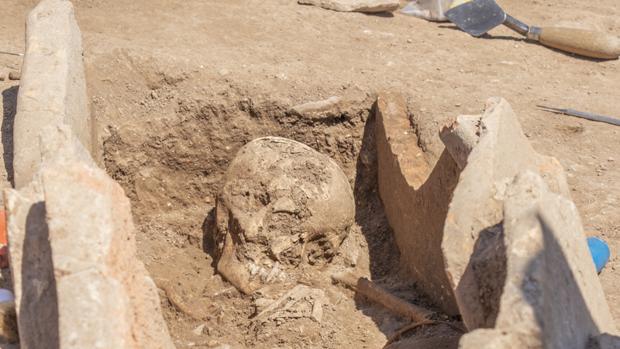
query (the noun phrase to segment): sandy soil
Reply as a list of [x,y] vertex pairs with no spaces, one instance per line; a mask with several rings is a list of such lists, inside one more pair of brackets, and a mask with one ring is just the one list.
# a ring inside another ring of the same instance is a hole
[[[255,299],[241,295],[214,273],[211,242],[212,212],[223,171],[241,145],[258,136],[277,135],[296,139],[332,157],[341,165],[354,188],[357,205],[355,246],[361,251],[357,269],[411,301],[430,306],[410,282],[398,276],[395,249],[376,194],[371,109],[376,91],[394,89],[406,93],[415,114],[440,124],[458,114],[478,114],[489,96],[502,96],[512,104],[530,140],[540,153],[557,157],[566,169],[574,197],[587,231],[605,237],[614,252],[620,250],[620,169],[620,128],[542,112],[535,107],[538,103],[618,116],[619,61],[601,62],[578,58],[525,42],[504,27],[492,31],[493,39],[474,39],[445,23],[431,23],[398,14],[391,16],[338,13],[296,4],[295,0],[184,0],[76,0],[76,13],[83,35],[89,89],[93,111],[100,125],[108,172],[123,185],[132,200],[137,225],[139,254],[160,286],[165,315],[178,348],[216,346],[220,343],[261,348],[341,347],[378,348],[406,321],[392,316],[317,276],[308,282],[326,290],[328,301],[322,323],[303,318],[279,324],[253,325]],[[504,0],[500,2],[510,14],[534,24],[560,24],[620,33],[617,1]],[[0,0],[4,15],[0,27],[0,50],[23,52],[24,17],[35,1]],[[17,82],[4,81],[0,83],[4,113],[2,125],[4,164],[1,176],[6,186],[10,171],[10,136]],[[310,120],[293,116],[287,112],[293,105],[340,95],[348,102],[340,113]],[[620,259],[615,256],[600,276],[615,318],[620,320]],[[0,54],[0,71],[20,68],[20,58]],[[443,329],[423,329],[414,335],[422,337],[442,333]]]

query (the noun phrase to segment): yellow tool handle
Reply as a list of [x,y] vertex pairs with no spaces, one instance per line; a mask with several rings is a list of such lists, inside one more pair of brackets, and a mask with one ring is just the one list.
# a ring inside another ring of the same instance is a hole
[[600,32],[571,28],[554,27],[542,27],[539,32],[538,41],[544,45],[550,47],[588,57],[602,59],[617,59],[620,55],[620,38]]

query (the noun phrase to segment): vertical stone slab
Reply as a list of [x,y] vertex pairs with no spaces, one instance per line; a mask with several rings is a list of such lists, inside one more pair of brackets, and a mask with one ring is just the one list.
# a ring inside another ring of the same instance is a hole
[[20,190],[7,190],[5,196],[7,200],[10,260],[14,281],[21,348],[174,348],[162,316],[156,287],[136,255],[135,236],[129,201],[121,187],[102,170],[97,167],[67,126],[46,127],[41,139],[41,152],[45,160],[30,184]]
[[459,314],[451,285],[446,275],[441,246],[444,223],[453,188],[456,184],[459,171],[457,165],[448,153],[444,152],[434,164],[418,145],[418,138],[408,117],[405,100],[402,95],[395,93],[382,93],[377,100],[376,142],[378,159],[378,180],[379,192],[389,223],[393,230],[400,253],[401,264],[428,296],[448,314]]
[[74,134],[90,153],[97,159],[99,150],[95,144],[94,123],[90,114],[83,64],[81,34],[74,17],[73,5],[68,0],[42,0],[30,13],[27,20],[26,47],[19,90],[14,128],[14,174],[16,188],[21,188],[31,181],[42,160],[37,141],[45,126],[67,124]]
[[[134,247],[129,240],[127,246],[116,246],[120,250],[113,250],[112,241],[116,234],[121,239],[126,232],[127,216],[113,217],[114,211],[118,204],[115,200],[111,185],[95,177],[97,170],[77,163],[66,163],[67,167],[55,167],[43,169],[42,176],[47,212],[47,219],[57,292],[59,313],[58,328],[61,348],[128,348],[130,343],[131,325],[129,313],[132,309],[120,279],[110,277],[107,263],[114,258],[111,254],[125,254]],[[76,316],[76,314],[88,314],[88,316]]]
[[[445,224],[442,246],[448,277],[455,294],[465,325],[471,330],[482,327],[493,327],[497,316],[497,304],[501,295],[504,275],[504,270],[500,240],[503,216],[503,201],[506,187],[520,171],[529,170],[541,174],[550,189],[567,197],[570,196],[563,169],[557,160],[536,153],[523,133],[516,116],[508,102],[499,97],[488,100],[485,112],[478,122],[472,124],[479,139],[477,143],[465,138],[461,143],[473,145],[452,197]],[[458,132],[452,135],[458,137]]]
[[[144,265],[137,259],[133,221],[130,212],[130,204],[121,187],[102,170],[80,163],[66,163],[42,170],[42,179],[45,196],[52,256],[58,291],[60,343],[62,347],[75,348],[95,347],[108,348],[173,348],[166,326],[161,315],[159,300],[153,282],[148,278]],[[86,318],[74,316],[81,313],[90,315]]]
[[602,333],[615,333],[616,329],[586,243],[586,239],[576,207],[569,199],[549,191],[542,178],[533,172],[522,172],[508,187],[504,203],[503,235],[506,263],[506,276],[494,329],[480,329],[465,335],[461,341],[461,348],[468,349],[493,348],[586,348],[592,339]]
[[9,245],[9,254],[21,348],[37,348],[43,343],[50,348],[58,348],[58,310],[56,288],[47,225],[45,219],[45,206],[42,189],[39,181],[35,180],[28,186],[19,191],[11,189],[6,190],[4,194],[7,213],[7,225]]

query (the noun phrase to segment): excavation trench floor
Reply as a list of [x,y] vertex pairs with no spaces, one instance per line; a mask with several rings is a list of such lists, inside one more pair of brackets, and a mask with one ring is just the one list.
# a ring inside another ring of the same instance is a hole
[[[404,321],[354,297],[352,293],[317,277],[315,286],[326,289],[329,304],[321,323],[306,319],[287,322],[279,326],[252,326],[253,298],[242,296],[213,272],[209,233],[215,197],[224,169],[239,147],[256,136],[273,135],[291,137],[333,157],[343,168],[356,192],[359,245],[362,257],[358,268],[411,301],[426,304],[407,280],[398,277],[394,245],[375,192],[371,110],[374,92],[390,88],[406,93],[415,114],[439,125],[458,114],[478,114],[489,96],[502,96],[512,104],[529,139],[540,153],[557,157],[566,169],[572,192],[587,231],[607,239],[613,251],[620,250],[620,154],[620,128],[544,113],[536,108],[537,103],[617,115],[617,98],[620,85],[620,63],[580,59],[524,42],[502,27],[493,31],[494,39],[474,39],[446,24],[430,23],[397,14],[393,16],[373,16],[332,12],[296,4],[295,0],[190,0],[175,2],[160,0],[75,0],[77,16],[83,34],[89,94],[105,147],[107,171],[122,184],[132,201],[138,233],[139,255],[160,287],[165,315],[178,348],[212,347],[222,342],[260,348],[343,347],[378,348]],[[505,0],[500,3],[513,15],[537,24],[563,24],[619,33],[620,26],[616,1]],[[35,1],[0,0],[4,15],[1,25],[0,50],[23,52],[24,18]],[[291,117],[286,111],[293,105],[322,99],[340,95],[349,102],[342,112],[317,120]],[[11,146],[10,137],[17,83],[3,80],[0,84],[4,115],[2,126],[4,171],[0,175],[8,186]],[[600,276],[615,319],[620,319],[620,277],[616,272],[620,259],[615,255]],[[0,55],[0,70],[19,69],[18,57]],[[416,336],[441,335],[441,328],[434,333],[418,332]],[[429,151],[439,153],[441,145],[436,141]]]

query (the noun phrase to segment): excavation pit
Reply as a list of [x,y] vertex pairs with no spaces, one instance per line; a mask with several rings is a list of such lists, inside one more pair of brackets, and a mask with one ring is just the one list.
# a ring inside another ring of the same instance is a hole
[[[332,281],[330,275],[336,271],[351,271],[370,278],[400,297],[433,310],[439,310],[418,288],[399,263],[399,254],[378,193],[375,136],[376,94],[359,93],[298,106],[284,100],[271,100],[262,96],[233,96],[227,92],[217,94],[194,90],[196,77],[182,73],[179,78],[153,73],[163,78],[155,83],[146,83],[128,100],[137,101],[134,105],[120,104],[137,110],[138,116],[118,118],[105,125],[104,158],[107,172],[122,185],[130,199],[137,228],[138,253],[159,288],[165,317],[177,347],[214,346],[218,343],[244,347],[270,348],[279,346],[298,347],[382,347],[390,336],[409,322]],[[344,172],[354,193],[355,219],[337,254],[317,270],[299,267],[297,285],[305,285],[324,294],[304,297],[309,303],[297,302],[289,312],[272,314],[267,322],[254,319],[267,306],[294,286],[269,286],[250,295],[243,294],[216,271],[218,258],[214,237],[217,231],[215,219],[217,195],[222,188],[225,173],[240,148],[254,139],[268,136],[284,137],[303,143],[334,160]],[[440,340],[456,343],[455,331],[443,324],[432,328],[422,328],[406,332],[403,337]],[[95,113],[105,113],[104,100],[95,97]],[[322,314],[319,320],[307,308],[322,304]]]
[[[538,151],[558,158],[568,174],[571,194],[589,233],[606,237],[614,251],[618,249],[618,205],[614,205],[616,172],[614,167],[616,131],[604,125],[546,114],[534,108],[540,102],[581,101],[583,89],[565,90],[556,87],[582,84],[596,74],[597,87],[584,86],[600,113],[613,114],[616,67],[613,62],[593,64],[532,45],[515,45],[509,40],[495,40],[483,46],[463,41],[462,33],[397,14],[393,17],[344,14],[278,1],[266,1],[255,7],[234,2],[188,1],[179,6],[138,0],[110,7],[109,1],[73,0],[83,39],[84,55],[72,55],[85,61],[88,95],[106,151],[107,169],[130,195],[138,228],[138,252],[157,282],[166,318],[178,347],[216,347],[227,344],[248,347],[381,347],[390,335],[407,323],[350,291],[325,280],[313,283],[314,273],[286,293],[287,303],[302,317],[291,317],[291,313],[269,310],[274,299],[266,294],[244,295],[214,273],[213,242],[209,239],[214,219],[215,196],[222,185],[222,176],[236,150],[253,138],[272,134],[297,139],[336,159],[356,192],[356,225],[352,231],[361,241],[344,240],[342,251],[329,265],[355,265],[379,284],[415,304],[433,306],[397,263],[398,253],[377,198],[376,165],[373,148],[376,126],[373,116],[374,91],[392,89],[414,96],[414,117],[426,117],[435,127],[414,130],[417,137],[436,133],[447,117],[480,112],[480,102],[493,95],[502,95],[511,101],[527,138]],[[618,29],[605,15],[612,1],[608,0],[584,10],[576,3],[554,13],[569,24],[611,31]],[[12,133],[17,92],[16,81],[0,81],[4,107],[3,138],[6,187],[14,185],[12,162]],[[34,4],[11,0],[7,6],[5,48],[23,53],[24,17]],[[406,332],[403,347],[440,346],[432,340],[446,340],[441,329],[425,327]],[[618,319],[616,259],[611,260],[608,268],[599,276],[614,314]],[[540,21],[546,5],[512,1],[512,10]],[[326,105],[317,101],[349,103],[328,113],[312,113],[301,119],[294,107],[304,106],[301,111]],[[442,148],[421,142],[416,145],[431,155],[429,164],[440,158]],[[1,56],[6,69],[18,71],[21,57]],[[569,74],[558,75],[546,65],[523,65],[523,60],[545,61]],[[340,144],[349,135],[360,146],[348,154]],[[347,124],[339,119],[343,113],[355,121],[328,134],[322,129]],[[22,69],[22,79],[45,80],[32,69]],[[241,128],[229,121],[254,120]],[[27,137],[27,142],[36,152],[36,137]],[[64,72],[60,69],[44,69],[43,74]],[[488,341],[489,335],[482,330],[477,338]],[[312,311],[319,307],[325,312],[320,315]]]

